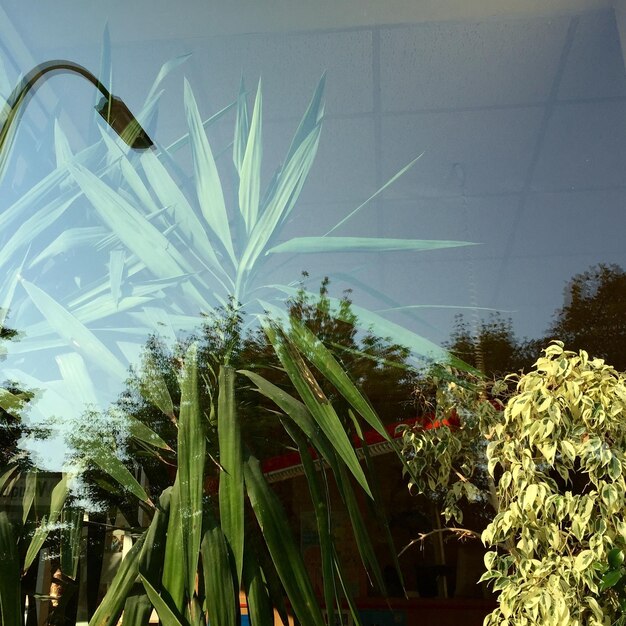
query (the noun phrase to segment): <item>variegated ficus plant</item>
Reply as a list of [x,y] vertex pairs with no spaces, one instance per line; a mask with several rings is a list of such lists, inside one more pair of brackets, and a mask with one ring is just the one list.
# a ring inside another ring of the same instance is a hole
[[[480,538],[490,550],[486,553],[484,581],[489,581],[498,595],[498,608],[486,617],[485,624],[575,626],[623,623],[623,550],[626,545],[625,497],[626,451],[626,377],[600,359],[590,358],[586,352],[567,352],[561,342],[553,342],[528,374],[510,376],[494,388],[480,380],[466,377],[441,382],[438,410],[439,422],[454,417],[454,423],[423,431],[407,431],[404,438],[404,454],[413,472],[412,487],[422,493],[443,496],[445,520],[457,522],[448,529],[463,537]],[[482,534],[462,528],[462,501],[481,502],[490,510],[490,520]]]
[[[284,254],[346,251],[427,250],[459,246],[466,242],[334,236],[334,232],[415,162],[410,164],[324,235],[281,240],[282,228],[291,217],[316,155],[322,127],[324,79],[320,81],[282,162],[264,188],[262,184],[262,90],[259,82],[251,113],[245,88],[232,104],[203,122],[190,86],[185,81],[184,100],[189,133],[178,142],[135,154],[103,131],[100,143],[73,155],[58,125],[55,129],[57,168],[0,214],[0,227],[5,238],[0,254],[0,325],[19,328],[19,336],[7,341],[0,404],[6,419],[21,420],[22,438],[1,479],[4,492],[25,484],[17,518],[0,510],[0,609],[4,626],[22,625],[27,590],[19,585],[27,579],[42,547],[54,539],[61,545],[60,576],[75,579],[87,469],[95,471],[103,482],[140,506],[148,525],[129,528],[134,541],[102,603],[91,617],[90,626],[114,626],[123,614],[124,624],[145,625],[154,608],[163,625],[239,624],[239,591],[244,590],[253,624],[274,624],[273,608],[285,615],[284,599],[302,626],[320,626],[325,618],[280,502],[266,480],[255,452],[245,441],[241,419],[243,389],[254,389],[270,407],[265,409],[300,452],[317,521],[323,568],[323,602],[332,624],[334,608],[345,600],[354,609],[330,528],[328,480],[334,480],[350,517],[363,563],[380,589],[385,587],[357,501],[357,492],[372,500],[372,484],[347,431],[359,433],[363,424],[390,439],[379,416],[335,354],[301,320],[289,318],[280,302],[298,293],[293,285],[263,285],[261,268],[272,258]],[[187,338],[208,319],[237,324],[244,311],[258,329],[290,384],[278,386],[256,371],[254,362],[237,369],[228,344],[209,361],[199,357],[199,344]],[[446,351],[422,337],[356,305],[351,314],[365,327],[410,349],[417,358],[447,360]],[[118,399],[132,367],[145,402],[172,424],[174,437],[166,441],[150,423],[124,410]],[[214,153],[205,130],[232,113],[236,120],[231,152]],[[145,345],[151,335],[179,348],[172,377],[168,378]],[[161,461],[172,482],[161,494],[136,477],[144,459]],[[47,505],[37,501],[38,470],[62,471]],[[177,165],[173,155],[182,144],[190,145],[193,167],[190,192],[188,175]],[[158,83],[177,63],[164,66],[139,118],[148,119],[159,99]],[[234,193],[221,183],[232,174]],[[345,308],[327,299],[338,317]]]

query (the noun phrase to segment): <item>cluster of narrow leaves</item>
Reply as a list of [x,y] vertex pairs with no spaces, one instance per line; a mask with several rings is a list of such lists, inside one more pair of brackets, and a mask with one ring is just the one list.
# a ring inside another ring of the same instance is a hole
[[[196,344],[189,347],[180,377],[181,400],[178,414],[177,471],[175,482],[156,499],[151,525],[137,540],[118,571],[111,588],[91,620],[89,626],[114,626],[121,615],[132,624],[145,624],[153,607],[165,626],[200,626],[208,623],[232,626],[239,624],[239,590],[244,589],[252,622],[258,626],[274,625],[274,608],[287,624],[285,598],[299,623],[305,626],[319,626],[325,619],[282,505],[270,487],[253,452],[244,444],[236,389],[249,384],[275,404],[276,415],[300,453],[317,522],[323,569],[323,602],[332,619],[336,607],[347,600],[356,623],[360,621],[351,598],[331,532],[329,482],[335,482],[349,516],[363,564],[377,588],[384,593],[384,582],[358,502],[357,491],[372,500],[373,484],[359,460],[343,421],[351,418],[358,433],[364,421],[394,445],[375,411],[329,350],[305,326],[294,320],[287,329],[268,321],[263,328],[296,392],[294,396],[251,371],[236,370],[224,360],[217,374],[211,411],[217,422],[217,435],[211,433],[205,407],[200,407]],[[340,416],[314,377],[314,367],[349,405],[349,416]],[[163,413],[171,413],[173,406],[164,383],[153,370],[151,399]],[[206,452],[216,446],[211,437],[216,436],[219,453],[219,486],[216,494],[207,478],[217,470],[215,460]]]
[[[488,394],[498,393],[498,389],[489,388],[483,379],[467,370],[461,372],[448,368],[438,367],[425,380],[434,393],[432,408],[415,427],[405,430],[403,437],[403,454],[410,472],[409,489],[416,494],[424,494],[435,501],[447,523],[463,524],[462,502],[494,504],[492,482],[487,474],[485,455],[486,441],[484,435],[498,417],[501,406],[498,400],[488,400]],[[429,390],[421,392],[430,395]]]
[[499,606],[485,621],[486,626],[498,624],[522,625],[541,624],[558,626],[607,625],[613,623],[618,608],[616,598],[602,591],[598,564],[606,562],[610,550],[626,545],[626,522],[624,515],[626,452],[626,378],[600,359],[592,359],[583,351],[576,353],[565,351],[560,341],[548,347],[531,372],[518,379],[516,391],[498,420],[486,434],[489,473],[497,482],[498,513],[483,533],[483,541],[493,549],[484,557],[487,571],[483,576],[499,594]]

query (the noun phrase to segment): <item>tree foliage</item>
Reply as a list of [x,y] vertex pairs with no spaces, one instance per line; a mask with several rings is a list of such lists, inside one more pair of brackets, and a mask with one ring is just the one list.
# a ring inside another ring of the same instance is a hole
[[[626,377],[600,359],[591,359],[585,351],[565,351],[561,342],[553,342],[528,374],[508,376],[507,384],[489,387],[479,382],[446,382],[440,414],[456,413],[459,425],[406,432],[404,453],[416,473],[415,488],[425,493],[437,491],[445,493],[443,513],[446,517],[460,519],[460,500],[481,498],[493,505],[492,519],[481,535],[483,541],[490,549],[485,558],[486,572],[484,576],[498,593],[498,608],[485,619],[485,626],[546,624],[573,626],[611,624],[620,613],[618,592],[600,583],[610,551],[626,546],[626,523],[624,519],[626,458]],[[516,387],[501,409],[493,398],[514,382]]]

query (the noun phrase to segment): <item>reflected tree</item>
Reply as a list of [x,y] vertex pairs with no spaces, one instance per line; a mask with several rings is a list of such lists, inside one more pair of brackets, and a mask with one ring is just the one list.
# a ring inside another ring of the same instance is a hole
[[563,341],[568,348],[574,350],[585,349],[591,356],[603,358],[619,371],[626,371],[626,272],[617,264],[598,264],[575,276],[567,283],[564,294],[564,306],[555,313],[555,320],[549,332],[553,338]]

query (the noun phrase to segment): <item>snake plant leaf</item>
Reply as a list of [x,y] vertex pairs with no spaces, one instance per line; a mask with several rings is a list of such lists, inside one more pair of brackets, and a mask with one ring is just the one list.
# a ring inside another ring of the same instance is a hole
[[296,237],[270,249],[265,254],[290,253],[321,253],[344,252],[366,252],[411,251],[424,251],[473,245],[478,245],[472,242],[456,241],[398,239],[371,237]]
[[344,369],[337,361],[333,355],[307,326],[292,318],[289,333],[290,338],[295,344],[299,350],[338,391],[363,418],[386,440],[391,439],[380,419],[363,394],[354,384]]
[[346,465],[367,494],[371,497],[370,489],[353,447],[338,416],[309,369],[300,355],[285,335],[280,330],[265,323],[264,330],[285,370],[290,379],[307,408],[333,446],[339,457]]
[[324,603],[326,608],[328,624],[335,624],[334,609],[336,595],[335,582],[334,558],[330,512],[327,503],[326,495],[323,491],[315,465],[308,448],[307,440],[299,430],[285,420],[281,420],[285,429],[297,445],[311,497],[314,508],[321,555],[323,582]]
[[250,550],[246,550],[244,562],[243,580],[246,592],[248,612],[251,623],[257,626],[275,626],[274,614],[268,589],[264,579],[262,570],[254,552]]
[[320,432],[316,422],[304,404],[264,378],[255,373],[245,370],[239,370],[238,373],[247,376],[257,387],[258,391],[274,402],[285,414],[289,416],[298,427],[309,439],[315,448],[329,464],[333,463],[335,456],[331,445],[327,438]]
[[244,540],[244,491],[242,465],[243,454],[242,450],[241,427],[236,409],[235,387],[234,386],[236,373],[231,366],[224,365],[220,367],[218,384],[219,388],[217,419],[218,441],[220,453],[220,462],[221,468],[219,486],[219,508],[222,528],[234,560],[237,586],[241,580],[243,564]]
[[20,582],[21,576],[16,545],[16,539],[6,511],[0,511],[0,561],[2,565],[0,569],[0,611],[1,623],[5,626],[23,626]]
[[68,494],[68,490],[69,478],[68,474],[62,474],[61,478],[52,491],[48,515],[43,517],[40,523],[37,527],[29,544],[24,560],[23,571],[28,570],[41,549],[52,528],[56,523],[60,515]]
[[143,585],[135,582],[125,601],[123,609],[123,616],[126,621],[134,626],[149,626],[150,617],[153,611],[153,607]]
[[184,88],[184,99],[193,157],[197,194],[201,210],[207,223],[217,236],[235,267],[237,263],[232,242],[227,211],[220,179],[212,152],[204,130],[196,102],[189,83],[185,79]]
[[112,450],[99,443],[93,443],[89,448],[87,453],[89,460],[93,461],[99,468],[112,478],[123,488],[145,503],[152,505],[151,500],[143,488],[124,464]]
[[106,594],[89,622],[88,626],[116,626],[118,622],[126,600],[137,578],[139,571],[139,558],[146,535],[142,535],[135,543],[122,561]]
[[222,626],[238,626],[238,592],[236,592],[235,580],[236,572],[231,569],[231,560],[227,543],[221,528],[207,503],[205,507],[203,537],[201,547],[203,574],[207,611],[210,623]]
[[197,346],[193,343],[186,353],[181,381],[181,396],[178,435],[178,455],[179,504],[181,513],[183,548],[182,556],[186,566],[185,583],[188,596],[193,597],[202,534],[203,485],[204,479],[205,447],[206,442],[198,395]]
[[260,79],[257,92],[244,155],[240,170],[240,177],[238,194],[240,210],[242,214],[246,228],[246,233],[250,233],[256,223],[259,207],[262,149],[262,85]]
[[170,494],[170,507],[162,575],[162,589],[172,601],[172,605],[180,615],[184,610],[185,585],[187,572],[184,558],[180,558],[183,553],[182,520],[182,513],[180,503],[180,477],[178,473]]
[[367,572],[372,575],[378,589],[383,596],[387,595],[386,588],[378,560],[371,541],[369,532],[366,526],[350,481],[349,477],[341,465],[339,468],[339,474],[336,478],[339,486],[339,490],[341,494],[347,509],[353,530],[357,547],[363,564]]
[[25,524],[29,514],[35,498],[37,486],[37,479],[38,471],[35,469],[31,469],[25,472],[25,481],[24,492],[22,500],[22,524]]
[[324,622],[314,591],[299,549],[294,540],[288,524],[285,512],[276,495],[272,492],[263,475],[258,461],[254,456],[248,456],[244,462],[245,485],[250,502],[277,571],[297,619],[302,626],[318,626]]
[[123,415],[124,426],[131,437],[137,440],[147,444],[152,447],[158,448],[164,450],[171,450],[170,446],[153,430],[147,426],[147,425],[125,412]]
[[125,246],[142,261],[152,274],[159,278],[171,278],[186,273],[191,270],[184,258],[171,246],[168,239],[119,194],[82,166],[74,165],[69,168],[74,178],[103,221]]
[[38,254],[29,264],[30,269],[45,260],[60,254],[62,254],[79,247],[94,247],[107,233],[105,228],[98,226],[92,227],[79,227],[66,229],[51,243]]
[[245,87],[243,76],[240,81],[240,87],[237,102],[237,109],[234,136],[233,145],[233,162],[238,172],[241,173],[242,164],[248,141],[249,127],[249,122],[247,100],[247,93]]
[[22,280],[22,285],[35,305],[46,319],[53,330],[71,347],[75,349],[90,361],[107,370],[118,379],[124,380],[126,376],[126,369],[122,364],[94,334],[75,317],[60,304],[40,288],[26,280]]
[[82,531],[82,525],[84,514],[83,510],[75,507],[64,507],[62,514],[62,524],[60,532],[60,565],[62,573],[73,580],[77,579],[79,559],[81,551]]
[[151,603],[154,607],[157,613],[162,626],[186,626],[188,625],[183,623],[182,619],[173,608],[171,608],[164,598],[158,592],[154,585],[143,575],[141,575],[141,581],[145,589]]
[[302,187],[315,158],[321,129],[321,125],[317,124],[297,148],[291,158],[286,163],[276,180],[275,188],[255,226],[251,233],[239,265],[237,275],[237,285],[240,289],[246,275],[251,271],[256,261],[265,249],[273,235],[275,235],[280,224],[296,202]]

